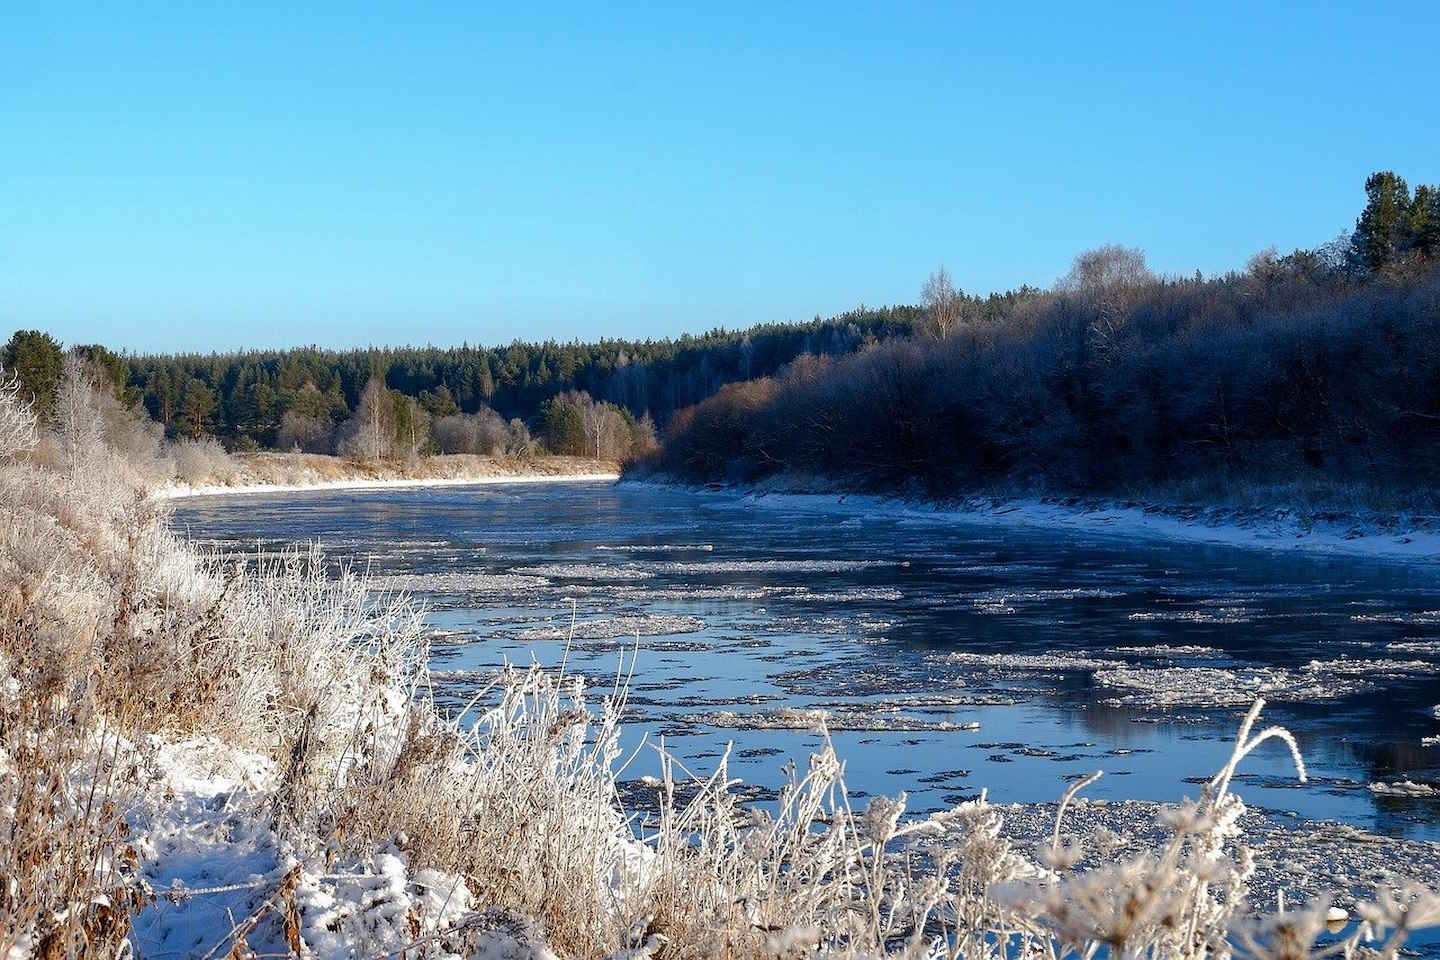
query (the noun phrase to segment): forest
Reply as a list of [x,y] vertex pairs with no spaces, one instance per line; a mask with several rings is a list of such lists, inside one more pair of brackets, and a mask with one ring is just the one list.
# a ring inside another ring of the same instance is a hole
[[[172,439],[216,437],[235,452],[274,448],[309,452],[398,456],[408,453],[525,453],[540,444],[554,454],[591,455],[619,458],[652,442],[653,422],[665,422],[675,410],[705,399],[726,383],[771,375],[801,355],[845,355],[869,343],[908,334],[923,315],[914,307],[860,308],[827,320],[761,325],[745,331],[719,330],[672,340],[516,343],[497,347],[408,347],[337,351],[318,348],[203,355],[119,355],[103,346],[83,345],[74,348],[106,370],[118,393],[132,406],[142,405]],[[19,331],[0,355],[0,363],[18,374],[43,415],[59,384],[62,346],[40,331]]]
[[[1440,191],[1383,170],[1366,179],[1366,201],[1353,230],[1315,249],[1256,253],[1244,269],[1213,277],[1156,275],[1140,250],[1112,244],[1081,254],[1057,284],[981,296],[957,290],[943,266],[923,285],[919,305],[856,309],[835,317],[661,340],[328,350],[318,348],[208,355],[123,355],[96,344],[69,348],[110,384],[119,402],[152,418],[170,439],[223,444],[228,451],[279,449],[393,461],[446,452],[518,457],[541,452],[626,461],[691,481],[751,482],[775,473],[822,475],[865,489],[919,488],[928,495],[955,495],[1001,484],[1053,491],[1113,493],[1229,481],[1349,483],[1428,494],[1440,452]],[[0,352],[43,421],[56,400],[65,352],[47,333],[22,329]]]
[[822,475],[861,489],[918,488],[924,495],[946,497],[994,489],[1126,495],[1161,490],[1233,489],[1236,482],[1263,485],[1356,485],[1397,494],[1402,503],[1435,506],[1434,476],[1440,468],[1440,188],[1422,185],[1413,192],[1397,174],[1382,171],[1366,180],[1367,202],[1352,232],[1316,249],[1258,253],[1242,270],[1219,276],[1163,277],[1149,271],[1142,251],[1111,245],[1080,255],[1069,273],[1050,290],[1028,290],[997,315],[978,315],[940,270],[924,287],[924,316],[914,336],[870,345],[849,356],[802,357],[775,375],[727,385],[707,400],[675,413],[653,466],[690,480],[748,483],[773,474]]

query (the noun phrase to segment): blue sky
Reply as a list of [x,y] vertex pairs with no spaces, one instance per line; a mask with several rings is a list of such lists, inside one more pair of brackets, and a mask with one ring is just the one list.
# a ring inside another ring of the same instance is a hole
[[976,292],[1054,280],[1080,249],[1111,241],[1144,247],[1157,270],[1222,272],[1264,246],[1315,246],[1353,223],[1369,171],[1389,166],[1414,182],[1440,182],[1439,4],[1270,9],[1212,3],[1186,11],[1152,3],[1071,9],[1028,4],[867,6],[708,4],[698,11],[584,3],[525,13],[519,4],[206,4],[10,7],[0,23],[0,327],[44,327],[66,342],[98,341],[129,350],[205,350],[317,343],[330,346],[656,336],[831,314],[864,303],[913,302],[926,275],[943,261],[960,286]]

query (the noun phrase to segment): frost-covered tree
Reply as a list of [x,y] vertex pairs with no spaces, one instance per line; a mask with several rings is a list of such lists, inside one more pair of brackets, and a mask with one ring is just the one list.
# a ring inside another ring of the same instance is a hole
[[103,448],[105,428],[99,386],[89,366],[79,356],[71,355],[64,358],[62,376],[56,399],[53,426],[59,444],[66,477],[72,483],[83,477],[88,459]]
[[37,440],[37,418],[31,405],[24,395],[24,389],[19,379],[7,371],[0,370],[0,459],[12,457],[33,448]]
[[962,316],[963,297],[954,287],[947,269],[942,265],[928,278],[921,291],[921,304],[925,312],[924,331],[939,340],[950,335],[959,324]]

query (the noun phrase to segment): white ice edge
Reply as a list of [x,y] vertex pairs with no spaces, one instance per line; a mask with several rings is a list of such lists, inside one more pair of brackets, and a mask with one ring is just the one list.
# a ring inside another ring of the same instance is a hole
[[1367,529],[1360,536],[1351,536],[1357,522],[1305,526],[1293,519],[1276,517],[1251,524],[1189,520],[1141,506],[1073,506],[1032,498],[1001,500],[990,505],[972,504],[961,506],[928,503],[873,494],[757,492],[740,489],[697,488],[655,480],[625,481],[651,483],[731,499],[746,506],[777,508],[856,517],[899,518],[1000,527],[1064,530],[1115,538],[1139,538],[1272,551],[1292,551],[1414,561],[1440,561],[1440,531]]
[[344,490],[371,490],[401,488],[483,486],[550,483],[615,482],[620,475],[612,473],[586,473],[582,474],[528,474],[480,477],[448,478],[407,478],[331,480],[291,484],[256,483],[230,486],[220,485],[169,485],[152,490],[150,497],[155,500],[172,500],[192,497]]

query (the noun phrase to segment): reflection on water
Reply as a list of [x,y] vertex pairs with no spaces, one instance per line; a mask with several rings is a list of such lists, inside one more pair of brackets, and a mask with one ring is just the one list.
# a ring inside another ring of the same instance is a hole
[[1372,783],[1440,783],[1440,746],[1421,744],[1440,733],[1440,566],[1270,554],[1223,548],[971,526],[914,513],[871,514],[834,505],[825,510],[638,485],[589,484],[312,493],[192,500],[175,507],[176,528],[231,549],[319,540],[333,556],[354,558],[389,586],[422,593],[430,604],[436,678],[446,703],[461,704],[501,661],[558,663],[570,625],[570,598],[579,606],[570,666],[608,685],[621,648],[639,648],[628,737],[664,735],[680,755],[702,766],[734,741],[735,770],[763,797],[786,758],[814,748],[813,711],[826,710],[852,786],[861,794],[908,790],[917,809],[939,808],[986,787],[1000,801],[1053,800],[1075,776],[1103,767],[1108,775],[1087,793],[1118,798],[1175,800],[1224,763],[1239,712],[1258,693],[1273,701],[1266,716],[1295,730],[1311,769],[1311,784],[1296,784],[1283,748],[1260,751],[1237,779],[1248,802],[1313,818],[1339,819],[1393,835],[1440,839],[1440,799],[1377,794]]

